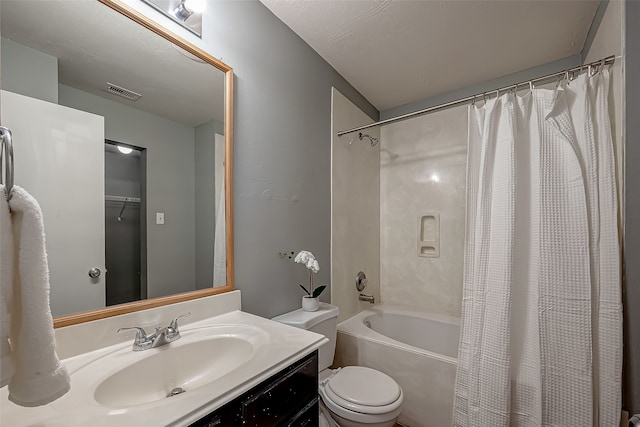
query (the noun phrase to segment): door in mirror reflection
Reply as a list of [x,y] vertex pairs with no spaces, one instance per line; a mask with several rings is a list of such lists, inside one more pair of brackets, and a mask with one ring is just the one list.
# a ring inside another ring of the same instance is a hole
[[[21,142],[14,144],[14,162],[16,173],[16,183],[31,193],[39,203],[43,212],[50,277],[56,284],[50,295],[52,311],[54,315],[101,308],[105,306],[105,293],[104,160],[104,120],[100,116],[2,90],[1,103],[3,123],[12,130],[14,139]],[[93,269],[100,273],[95,277],[90,277],[89,272]]]

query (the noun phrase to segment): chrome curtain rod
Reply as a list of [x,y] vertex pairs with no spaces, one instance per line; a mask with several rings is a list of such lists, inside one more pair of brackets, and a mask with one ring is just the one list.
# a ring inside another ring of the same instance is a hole
[[338,132],[337,135],[341,136],[373,127],[395,122],[420,115],[440,110],[462,104],[474,101],[476,98],[489,96],[493,93],[499,94],[500,91],[516,89],[520,86],[527,85],[532,85],[535,83],[561,76],[569,77],[569,73],[573,74],[592,67],[601,67],[615,63],[615,56],[613,55],[600,60],[547,75],[507,86],[449,102],[410,113],[354,128]]

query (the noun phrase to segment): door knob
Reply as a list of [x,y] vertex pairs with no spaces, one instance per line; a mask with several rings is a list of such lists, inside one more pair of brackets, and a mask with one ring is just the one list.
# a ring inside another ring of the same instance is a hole
[[91,268],[88,272],[89,277],[94,278],[98,278],[101,274],[101,270],[98,268]]

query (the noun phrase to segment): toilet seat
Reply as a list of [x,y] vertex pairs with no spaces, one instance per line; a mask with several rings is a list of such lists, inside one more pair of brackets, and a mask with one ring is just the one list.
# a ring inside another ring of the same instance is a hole
[[402,403],[399,399],[401,395],[400,387],[392,378],[381,372],[370,368],[357,366],[349,366],[340,370],[325,383],[325,391],[328,397],[335,403],[347,409],[357,412],[371,414],[381,414],[391,412]]
[[402,394],[399,400],[400,403],[395,410],[387,413],[379,414],[370,414],[353,411],[345,408],[332,401],[327,395],[325,391],[325,387],[321,386],[319,391],[325,405],[333,414],[348,420],[364,424],[372,424],[386,422],[396,419],[399,416],[402,409],[401,403],[403,399]]
[[321,382],[319,389],[322,399],[329,410],[346,419],[363,423],[373,423],[392,420],[400,414],[403,398],[403,393],[397,383],[384,373],[365,367],[351,366],[340,369]]

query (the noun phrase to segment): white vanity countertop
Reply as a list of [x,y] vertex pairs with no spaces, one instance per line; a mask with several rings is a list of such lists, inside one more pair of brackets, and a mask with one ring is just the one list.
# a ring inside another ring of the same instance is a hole
[[[63,360],[71,375],[71,391],[61,398],[47,405],[35,408],[19,407],[8,400],[7,387],[0,389],[0,425],[8,427],[98,426],[186,426],[222,406],[299,359],[319,348],[327,339],[321,335],[277,323],[260,317],[237,310],[185,325],[181,330],[184,340],[193,331],[203,328],[233,325],[259,330],[263,344],[247,363],[212,382],[179,395],[136,406],[111,408],[97,403],[91,390],[104,378],[104,373],[96,372],[94,377],[90,363],[118,352],[130,358],[132,339],[127,341],[74,356]],[[162,351],[163,347],[135,353],[145,357],[144,353]]]

